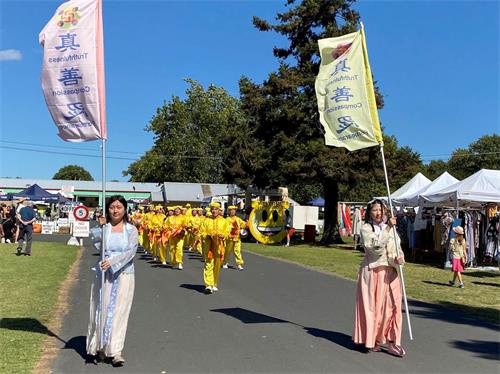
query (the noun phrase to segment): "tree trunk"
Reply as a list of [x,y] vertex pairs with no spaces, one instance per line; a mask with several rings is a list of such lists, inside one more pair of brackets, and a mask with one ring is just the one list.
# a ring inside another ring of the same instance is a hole
[[320,244],[324,245],[335,244],[344,244],[338,229],[337,209],[339,190],[338,181],[332,178],[325,178],[323,184],[324,198],[325,202],[324,211],[324,232]]

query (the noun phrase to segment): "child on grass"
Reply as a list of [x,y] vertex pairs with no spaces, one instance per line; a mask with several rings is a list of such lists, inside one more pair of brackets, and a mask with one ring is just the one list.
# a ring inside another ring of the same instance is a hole
[[450,242],[450,249],[452,256],[452,262],[453,280],[449,282],[450,286],[454,286],[457,279],[458,278],[459,283],[458,288],[464,288],[464,286],[461,273],[464,271],[464,266],[467,262],[466,242],[464,236],[464,230],[461,226],[457,226],[452,229],[456,235]]

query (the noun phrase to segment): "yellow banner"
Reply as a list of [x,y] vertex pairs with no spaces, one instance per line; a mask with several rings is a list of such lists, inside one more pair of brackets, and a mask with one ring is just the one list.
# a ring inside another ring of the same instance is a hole
[[362,30],[361,31],[334,38],[322,39],[318,41],[321,58],[320,70],[316,79],[315,86],[320,119],[325,131],[325,144],[337,147],[344,147],[351,151],[378,145],[383,143],[376,105],[372,78]]

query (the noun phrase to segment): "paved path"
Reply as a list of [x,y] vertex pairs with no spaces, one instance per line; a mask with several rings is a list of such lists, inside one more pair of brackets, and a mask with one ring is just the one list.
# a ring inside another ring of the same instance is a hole
[[415,340],[409,342],[405,329],[403,343],[408,353],[402,360],[383,353],[361,353],[355,350],[350,338],[353,321],[355,286],[353,282],[283,262],[245,253],[246,271],[226,270],[221,274],[220,291],[212,295],[202,294],[202,263],[196,255],[185,253],[185,269],[180,271],[154,265],[139,254],[136,261],[136,290],[124,352],[127,362],[124,368],[114,368],[106,364],[85,364],[85,341],[91,273],[89,269],[97,258],[92,250],[85,249],[78,286],[74,289],[70,305],[71,309],[65,320],[60,336],[66,343],[52,366],[55,373],[102,373],[111,372],[134,373],[350,373],[382,372],[387,373],[477,373],[481,372],[496,373],[499,369],[499,327],[495,324],[478,321],[474,315],[465,315],[431,304],[411,301],[412,318]]

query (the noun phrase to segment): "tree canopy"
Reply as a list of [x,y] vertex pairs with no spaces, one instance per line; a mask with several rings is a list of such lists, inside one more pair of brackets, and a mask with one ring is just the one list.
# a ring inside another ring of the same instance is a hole
[[[277,15],[275,25],[255,16],[252,23],[261,31],[277,32],[287,38],[286,46],[277,46],[272,50],[280,66],[261,83],[244,76],[239,79],[240,98],[231,97],[223,88],[212,85],[205,88],[195,81],[187,78],[188,87],[185,100],[175,96],[158,108],[146,129],[154,135],[154,145],[141,159],[133,163],[123,172],[133,181],[150,182],[171,181],[194,182],[235,183],[242,187],[255,186],[261,188],[287,186],[291,197],[301,204],[321,194],[325,199],[325,229],[322,242],[328,244],[336,239],[336,209],[338,201],[369,201],[372,197],[386,194],[380,149],[375,147],[349,152],[342,148],[327,147],[324,143],[323,128],[319,121],[314,85],[319,66],[318,39],[342,35],[356,30],[360,16],[352,7],[353,0],[287,0],[287,11]],[[457,149],[448,162],[436,160],[427,165],[423,165],[419,154],[407,146],[401,147],[394,136],[384,135],[384,149],[391,191],[395,191],[421,170],[433,179],[447,170],[458,178],[463,178],[484,167],[499,169],[499,135],[486,136],[473,143],[466,149]],[[377,107],[383,109],[383,96],[376,86]]]
[[54,175],[51,179],[58,180],[73,180],[90,181],[94,181],[93,177],[87,170],[80,166],[76,165],[68,165],[59,169]]
[[[287,46],[274,48],[273,53],[279,60],[279,70],[272,72],[262,84],[256,83],[245,77],[240,80],[242,107],[245,117],[255,132],[255,136],[266,143],[266,150],[275,157],[264,160],[263,168],[255,182],[263,186],[291,185],[291,191],[301,191],[299,202],[305,202],[319,192],[325,197],[325,228],[322,242],[326,244],[334,241],[337,227],[336,208],[338,200],[369,200],[376,194],[385,194],[384,179],[379,148],[370,148],[350,153],[342,148],[327,147],[324,143],[323,130],[318,117],[314,85],[319,66],[318,39],[343,35],[355,31],[361,16],[351,7],[354,2],[349,0],[306,0],[297,3],[293,0],[287,2],[288,11],[276,15],[277,24],[272,24],[255,16],[253,22],[256,28],[262,31],[274,31],[286,37],[288,41]],[[395,138],[384,136],[385,152],[391,185],[398,186],[413,176],[422,166],[419,155],[407,147],[399,148]],[[377,88],[376,97],[379,109],[383,107],[383,97]],[[302,184],[308,188],[301,189]]]
[[241,170],[250,171],[259,165],[259,154],[254,152],[258,147],[258,142],[253,140],[252,131],[247,125],[240,108],[239,100],[231,96],[222,88],[211,85],[205,90],[196,80],[187,79],[186,82],[190,85],[186,92],[186,100],[175,96],[167,103],[159,107],[146,130],[153,133],[155,141],[153,147],[140,159],[129,166],[123,175],[130,175],[131,181],[148,182],[170,181],[223,183],[230,181],[246,186],[252,181]]

